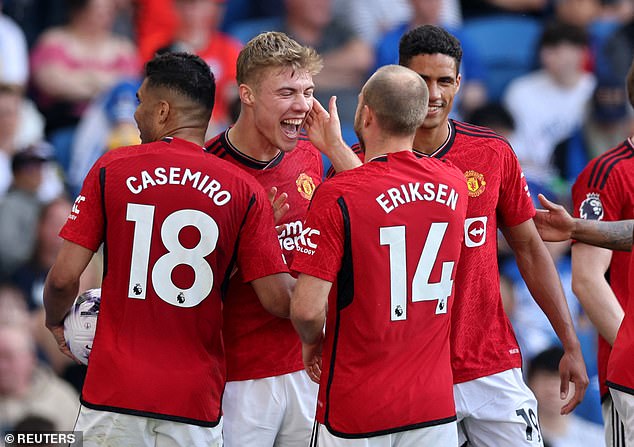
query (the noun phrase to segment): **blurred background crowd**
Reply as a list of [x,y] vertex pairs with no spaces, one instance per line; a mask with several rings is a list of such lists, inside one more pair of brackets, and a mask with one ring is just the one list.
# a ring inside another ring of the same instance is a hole
[[[209,138],[232,123],[239,110],[234,64],[243,43],[266,29],[284,31],[299,42],[316,48],[324,59],[324,69],[316,78],[316,97],[323,103],[336,94],[345,138],[350,144],[355,141],[352,125],[359,89],[376,67],[397,62],[399,36],[415,26],[429,23],[443,26],[459,38],[463,46],[462,81],[453,117],[496,130],[510,141],[520,160],[535,198],[539,191],[560,202],[570,203],[570,185],[588,161],[634,133],[634,119],[626,99],[624,80],[634,53],[634,0],[84,0],[0,0],[0,431],[21,427],[71,429],[76,415],[83,371],[58,353],[52,338],[43,327],[42,285],[61,242],[57,235],[92,163],[107,150],[140,142],[133,116],[142,65],[157,52],[185,50],[196,53],[208,62],[218,81],[216,105],[208,131]],[[532,387],[552,386],[545,394],[558,399],[558,378],[550,381],[541,377],[558,373],[551,365],[561,357],[554,332],[528,292],[509,253],[501,243],[500,254],[505,305],[519,339]],[[600,408],[596,375],[585,401],[574,417],[558,418],[557,403],[540,402],[542,427],[549,446],[602,445]],[[550,243],[582,342],[590,376],[596,374],[596,336],[570,288],[569,245]],[[99,286],[100,268],[97,261],[83,280],[82,289]],[[581,427],[585,440],[569,438]]]

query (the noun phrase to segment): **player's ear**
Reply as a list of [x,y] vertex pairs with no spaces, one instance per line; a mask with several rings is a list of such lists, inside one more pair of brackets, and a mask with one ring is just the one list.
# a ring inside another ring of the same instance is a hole
[[372,110],[367,105],[363,105],[361,112],[361,116],[363,125],[363,127],[368,127],[376,118]]
[[254,93],[251,87],[246,84],[240,84],[239,87],[239,95],[241,102],[247,105],[253,105],[254,101]]
[[170,112],[170,103],[164,100],[160,100],[157,105],[157,119],[160,124],[164,124],[167,120],[169,116]]

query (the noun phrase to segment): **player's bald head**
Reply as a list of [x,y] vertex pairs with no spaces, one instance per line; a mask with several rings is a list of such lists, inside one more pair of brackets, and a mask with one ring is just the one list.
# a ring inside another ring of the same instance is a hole
[[388,65],[380,68],[371,76],[362,89],[362,103],[372,110],[377,117],[380,127],[386,132],[396,135],[413,135],[422,124],[427,113],[429,95],[427,86],[423,79],[415,72],[406,67],[395,65]]

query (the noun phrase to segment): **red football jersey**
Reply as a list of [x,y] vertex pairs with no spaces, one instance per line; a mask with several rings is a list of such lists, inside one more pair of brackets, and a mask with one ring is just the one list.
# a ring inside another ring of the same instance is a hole
[[522,359],[512,326],[504,310],[501,298],[497,254],[497,228],[501,225],[509,227],[521,224],[534,216],[535,208],[530,198],[525,178],[516,156],[506,140],[489,129],[451,120],[450,124],[451,132],[447,142],[432,155],[449,160],[462,171],[469,190],[469,201],[464,230],[464,245],[458,269],[456,284],[456,304],[452,317],[451,347],[454,383],[459,383],[494,374],[508,369],[521,367]]
[[450,163],[430,158],[419,159],[411,152],[406,151],[377,158],[358,168],[341,173],[319,187],[311,205],[292,269],[334,283],[329,295],[321,377],[316,418],[334,434],[343,437],[365,437],[445,423],[455,420],[449,341],[450,319],[456,270],[460,252],[467,201],[467,190],[462,173]]
[[[631,295],[626,304],[624,319],[620,327],[611,353],[609,357],[609,362],[607,366],[607,382],[610,387],[634,395],[634,299]],[[630,278],[634,278],[634,257],[630,261],[629,272]]]
[[[574,215],[585,219],[610,221],[634,218],[634,179],[631,174],[634,170],[634,149],[627,139],[619,145],[592,160],[579,175],[572,189]],[[629,252],[614,251],[612,257],[609,268],[608,281],[621,306],[625,309],[629,294],[628,277],[628,267],[631,257]],[[598,350],[598,367],[600,390],[603,397],[609,392],[606,384],[607,366],[610,355],[610,345],[599,335]]]
[[[521,354],[510,322],[504,310],[501,298],[497,254],[497,225],[512,226],[520,224],[533,217],[535,213],[526,181],[516,156],[507,141],[490,129],[457,121],[449,120],[450,133],[446,142],[430,156],[449,160],[462,171],[469,191],[468,207],[464,230],[464,244],[456,278],[456,304],[452,316],[451,348],[454,383],[459,383],[487,376],[513,368],[520,368],[522,364]],[[362,160],[360,149],[352,147]]]
[[220,403],[225,381],[224,355],[221,334],[221,298],[235,259],[246,282],[286,270],[273,228],[273,215],[264,190],[249,176],[234,170],[231,165],[204,152],[201,147],[183,140],[169,138],[159,142],[117,149],[102,156],[89,172],[67,222],[61,231],[61,237],[94,251],[104,242],[104,274],[99,319],[81,402],[90,408],[173,420],[206,426],[216,426],[221,415]]
[[[231,381],[255,379],[276,376],[302,370],[301,343],[289,319],[278,318],[267,312],[260,304],[251,286],[246,284],[239,272],[231,279],[223,310],[224,320],[223,332],[227,365],[227,380]],[[282,152],[270,162],[261,162],[243,154],[228,141],[226,130],[205,144],[209,152],[234,164],[255,177],[267,192],[274,185],[278,190],[278,194],[287,193],[290,209],[278,224],[285,224],[285,228],[279,236],[279,244],[289,265],[293,257],[297,239],[302,235],[304,219],[315,187],[320,183],[323,171],[321,155],[309,141],[301,139],[294,150],[286,153]]]

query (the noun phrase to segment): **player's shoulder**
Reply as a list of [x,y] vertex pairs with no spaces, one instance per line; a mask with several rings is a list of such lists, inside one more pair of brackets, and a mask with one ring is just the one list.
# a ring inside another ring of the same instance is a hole
[[614,173],[624,171],[629,177],[634,161],[634,149],[628,139],[623,142],[592,159],[583,169],[575,182],[575,187],[580,187],[597,188],[602,189],[606,184]]
[[489,148],[500,151],[509,151],[513,152],[511,145],[507,139],[493,130],[487,127],[475,125],[461,121],[455,120],[451,120],[456,133],[455,138],[455,143],[476,144],[485,145]]

